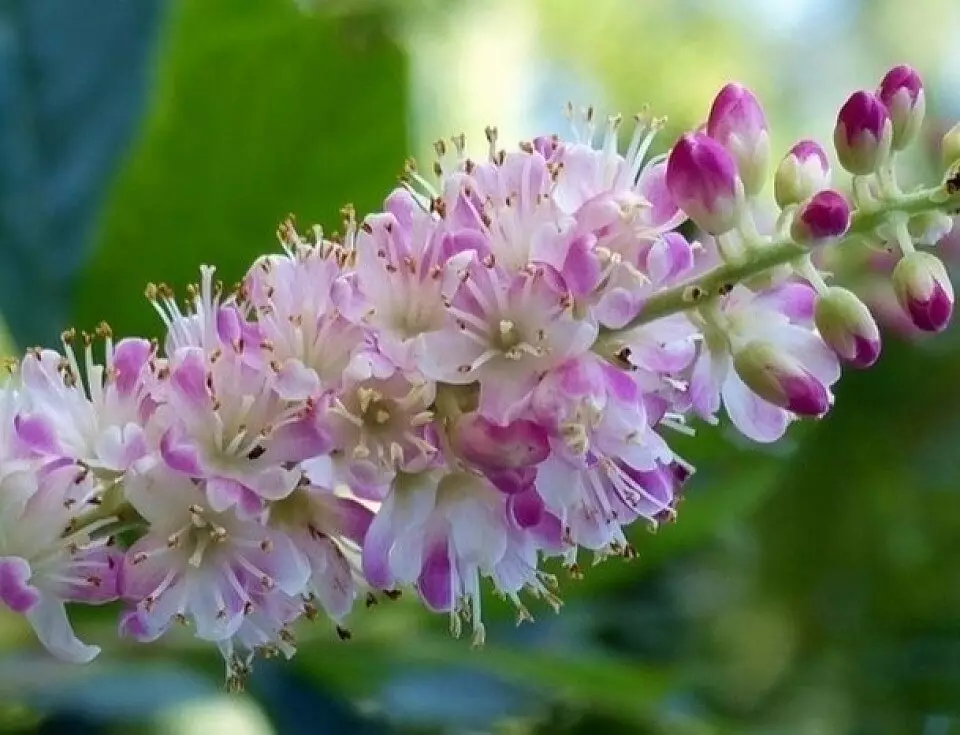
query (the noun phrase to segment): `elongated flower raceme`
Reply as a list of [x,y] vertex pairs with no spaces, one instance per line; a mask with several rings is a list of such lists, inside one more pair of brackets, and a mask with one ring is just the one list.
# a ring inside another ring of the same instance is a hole
[[955,131],[944,142],[944,183],[902,194],[892,165],[922,124],[924,93],[917,73],[899,66],[884,77],[876,94],[857,92],[840,111],[834,138],[841,164],[855,175],[851,192],[834,191],[823,146],[808,139],[794,145],[775,170],[773,193],[781,214],[767,231],[754,221],[767,175],[770,131],[758,99],[740,84],[726,85],[712,105],[704,132],[684,133],[665,155],[647,158],[664,121],[640,114],[622,149],[620,116],[599,125],[593,110],[571,111],[572,135],[547,135],[503,151],[494,128],[487,129],[488,155],[473,160],[461,135],[436,146],[438,159],[427,176],[411,162],[381,211],[360,218],[346,207],[343,236],[303,235],[289,219],[278,228],[279,251],[258,257],[235,290],[226,291],[206,265],[184,308],[165,284],[146,290],[166,329],[161,340],[115,339],[104,323],[91,335],[65,332],[62,350],[30,350],[0,388],[0,602],[27,620],[46,649],[67,661],[88,662],[99,649],[74,635],[64,605],[122,601],[118,634],[147,643],[184,624],[223,653],[230,685],[239,686],[257,654],[295,654],[298,620],[328,617],[342,638],[354,600],[409,591],[480,645],[487,635],[483,612],[485,588],[512,602],[520,621],[562,605],[551,563],[579,574],[585,553],[597,559],[636,554],[634,530],[674,521],[692,467],[671,447],[674,435],[725,419],[752,442],[776,442],[794,421],[828,414],[843,365],[868,368],[880,355],[880,328],[862,299],[816,268],[824,253],[872,246],[885,249],[894,303],[919,330],[941,331],[952,315],[954,291],[941,260],[930,251],[960,203]]

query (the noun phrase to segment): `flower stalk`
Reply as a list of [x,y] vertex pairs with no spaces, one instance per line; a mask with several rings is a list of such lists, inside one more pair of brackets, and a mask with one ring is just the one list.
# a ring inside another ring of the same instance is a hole
[[[646,301],[638,314],[619,328],[601,330],[596,349],[601,350],[632,330],[667,316],[697,308],[710,299],[729,291],[735,284],[742,283],[782,265],[793,263],[810,252],[810,248],[789,238],[785,238],[751,249],[741,261],[721,264],[697,277],[654,294]],[[960,209],[960,188],[949,180],[940,185],[885,199],[874,208],[853,210],[851,217],[851,224],[846,234],[837,241],[836,246],[842,248],[861,243],[876,233],[878,229],[890,224],[899,216],[910,216],[932,212],[953,213]]]

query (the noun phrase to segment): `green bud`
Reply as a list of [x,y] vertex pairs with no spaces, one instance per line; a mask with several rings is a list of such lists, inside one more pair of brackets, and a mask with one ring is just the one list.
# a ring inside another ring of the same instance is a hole
[[941,157],[943,168],[947,172],[954,164],[960,162],[960,123],[956,123],[943,137],[941,143]]
[[880,353],[880,336],[878,327],[868,308],[858,297],[848,290],[840,287],[831,287],[819,296],[815,309],[815,323],[823,339],[838,356],[853,367],[864,368],[869,367],[877,361]]

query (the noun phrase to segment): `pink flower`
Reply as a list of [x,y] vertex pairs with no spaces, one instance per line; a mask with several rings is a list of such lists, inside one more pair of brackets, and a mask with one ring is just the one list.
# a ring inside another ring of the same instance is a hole
[[375,513],[352,497],[339,495],[333,491],[314,486],[301,486],[285,499],[272,505],[269,512],[269,525],[282,531],[289,537],[309,567],[310,573],[303,592],[308,605],[319,606],[337,623],[341,623],[351,609],[357,594],[360,571],[360,548]]
[[117,598],[117,556],[109,538],[95,538],[96,532],[116,519],[83,522],[81,514],[94,508],[97,500],[88,474],[76,464],[60,461],[40,468],[37,462],[26,459],[19,448],[13,421],[20,397],[7,386],[0,389],[0,601],[11,611],[25,616],[42,644],[58,658],[75,663],[89,663],[99,652],[100,648],[81,642],[75,635],[66,614],[64,602],[100,604]]
[[466,229],[451,233],[444,231],[433,217],[421,209],[410,194],[403,190],[396,190],[387,201],[388,211],[368,217],[360,228],[356,240],[356,271],[358,288],[367,305],[361,320],[376,331],[379,349],[401,367],[412,368],[416,362],[417,336],[441,328],[445,320],[444,297],[454,291],[458,272],[476,249],[489,247],[480,231]]
[[597,327],[590,322],[577,320],[572,313],[572,300],[558,292],[547,271],[531,268],[513,276],[506,274],[491,262],[482,263],[475,258],[462,274],[462,281],[447,310],[447,320],[443,329],[424,334],[419,367],[428,378],[460,385],[478,382],[480,386],[480,413],[498,424],[508,424],[523,411],[532,391],[543,374],[566,359],[584,353],[596,339]]
[[333,459],[347,463],[344,469],[351,485],[368,474],[382,474],[387,483],[394,470],[415,471],[423,469],[433,460],[438,451],[427,431],[435,416],[429,408],[435,399],[435,386],[414,376],[406,375],[389,365],[385,373],[360,375],[360,380],[348,382],[338,394],[330,396],[326,414],[331,433]]
[[542,466],[538,475],[537,488],[549,510],[557,516],[563,527],[564,540],[574,545],[566,554],[568,564],[575,562],[577,545],[604,554],[618,554],[630,553],[624,529],[638,518],[645,518],[656,527],[658,522],[673,518],[679,484],[669,465],[658,465],[649,470],[640,470],[610,457],[588,456],[583,463],[573,463],[555,455]]
[[284,401],[271,387],[272,371],[268,368],[258,370],[244,363],[241,357],[232,353],[206,355],[198,348],[184,348],[174,355],[170,362],[168,375],[158,388],[157,420],[163,428],[159,454],[170,469],[187,477],[204,480],[210,507],[218,513],[236,504],[247,516],[260,512],[264,501],[283,499],[299,483],[300,471],[283,466],[285,462],[296,462],[322,453],[330,447],[329,439],[309,410]]
[[301,241],[289,224],[284,230],[287,254],[261,257],[250,269],[245,280],[245,295],[255,311],[262,341],[250,346],[254,350],[264,348],[262,359],[270,361],[276,374],[274,385],[280,397],[289,400],[301,400],[318,395],[321,389],[333,389],[340,385],[344,371],[355,351],[364,343],[364,331],[346,318],[342,312],[354,309],[357,299],[342,267],[347,256],[342,247],[324,240],[313,246]]
[[21,441],[35,453],[50,460],[63,458],[80,461],[97,472],[109,476],[123,471],[149,451],[144,426],[154,407],[150,392],[155,381],[152,371],[153,348],[148,341],[140,339],[123,339],[115,347],[108,331],[104,327],[106,365],[95,363],[89,338],[85,337],[84,364],[82,371],[72,346],[72,334],[65,335],[65,357],[51,350],[28,353],[22,362],[21,372],[25,390],[22,409],[14,421]]
[[199,287],[194,286],[189,289],[190,298],[186,312],[182,310],[170,288],[163,284],[157,285],[149,284],[146,295],[168,330],[163,350],[168,356],[185,347],[200,347],[208,351],[231,348],[241,353],[244,342],[260,345],[261,339],[255,325],[245,321],[232,296],[223,299],[222,284],[213,281],[215,269],[209,266],[201,266],[201,278]]
[[125,553],[119,581],[121,597],[133,606],[122,622],[122,631],[138,639],[150,641],[160,636],[175,622],[190,621],[198,638],[223,642],[238,633],[246,617],[259,608],[254,598],[277,591],[287,595],[300,595],[308,581],[311,567],[288,536],[253,519],[243,520],[231,511],[217,512],[208,507],[203,487],[162,467],[145,465],[129,475],[125,487],[127,499],[149,524],[149,530]]
[[370,584],[379,589],[393,589],[398,585],[415,584],[424,602],[433,611],[450,613],[452,630],[459,631],[459,612],[468,613],[473,624],[475,640],[482,643],[484,632],[481,612],[480,577],[493,575],[496,566],[506,554],[511,537],[506,510],[506,497],[482,478],[462,472],[431,471],[414,475],[398,474],[393,488],[371,524],[363,544],[363,571]]
[[[714,422],[722,401],[734,426],[747,437],[757,442],[772,442],[780,438],[797,412],[805,413],[821,412],[832,399],[829,389],[839,377],[840,371],[836,356],[810,328],[813,313],[814,291],[804,284],[788,283],[769,291],[756,294],[739,285],[725,300],[720,310],[727,325],[724,332],[707,331],[690,379],[690,394],[694,410],[705,419]],[[749,385],[735,367],[734,356],[749,348],[750,354],[762,352],[763,360],[740,361],[750,368]],[[779,357],[779,361],[768,361],[767,357]],[[762,386],[762,396],[755,391]],[[764,345],[762,349],[750,345]]]
[[561,211],[573,217],[576,223],[575,235],[564,240],[557,253],[543,260],[562,273],[573,294],[584,295],[595,287],[599,278],[610,271],[609,253],[614,254],[625,263],[636,268],[643,248],[663,234],[679,226],[686,218],[666,187],[666,164],[663,158],[645,162],[647,152],[662,122],[638,117],[631,141],[623,154],[618,153],[617,142],[620,117],[610,119],[599,149],[594,147],[591,135],[580,134],[577,142],[562,144],[554,155],[558,166],[554,196]]

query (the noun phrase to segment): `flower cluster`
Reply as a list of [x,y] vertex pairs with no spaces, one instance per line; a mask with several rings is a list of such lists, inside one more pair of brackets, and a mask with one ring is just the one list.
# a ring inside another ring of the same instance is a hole
[[[605,121],[599,134],[593,110],[571,114],[572,137],[544,136],[506,152],[488,128],[489,156],[470,160],[462,136],[436,146],[438,159],[429,178],[409,163],[403,185],[387,196],[383,210],[359,220],[347,209],[343,237],[303,236],[290,219],[277,232],[283,251],[258,258],[237,288],[226,291],[206,266],[183,308],[164,284],[146,290],[167,331],[163,342],[114,338],[105,324],[92,335],[65,332],[62,351],[32,349],[0,392],[0,601],[27,618],[48,650],[69,661],[89,661],[99,650],[76,639],[63,603],[121,601],[120,635],[151,642],[178,624],[220,647],[232,683],[239,683],[256,653],[294,653],[293,622],[325,613],[345,638],[344,620],[358,595],[413,589],[428,609],[446,614],[455,635],[466,622],[477,644],[483,641],[482,591],[485,585],[514,603],[520,620],[530,618],[523,595],[559,607],[555,578],[541,567],[552,556],[576,574],[584,550],[597,557],[633,555],[627,529],[672,520],[691,466],[670,448],[670,432],[691,433],[690,418],[716,423],[722,409],[742,435],[759,442],[776,442],[795,419],[826,414],[843,364],[864,368],[878,360],[881,338],[870,312],[851,291],[826,283],[814,256],[839,242],[898,248],[892,283],[905,314],[921,329],[942,330],[952,311],[953,291],[938,258],[914,246],[939,240],[958,187],[952,177],[933,189],[903,194],[895,183],[894,157],[918,135],[924,94],[916,74],[902,66],[887,74],[876,93],[858,92],[841,109],[835,137],[840,164],[854,175],[852,200],[831,188],[828,154],[813,140],[794,144],[776,169],[773,190],[781,215],[769,233],[761,233],[753,215],[766,185],[771,144],[764,113],[751,92],[733,83],[720,91],[701,130],[684,135],[661,157],[647,158],[662,121],[640,114],[621,153],[619,116]],[[679,232],[688,218],[702,232],[699,243]]]

